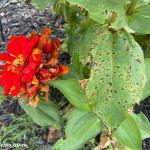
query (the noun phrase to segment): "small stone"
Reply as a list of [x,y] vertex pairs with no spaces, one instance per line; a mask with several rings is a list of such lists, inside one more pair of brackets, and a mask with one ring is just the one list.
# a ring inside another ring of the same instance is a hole
[[44,140],[40,139],[36,142],[38,145],[41,145],[45,143]]
[[7,114],[2,114],[4,115],[0,116],[0,123],[3,124],[8,124],[13,120],[12,116],[11,116]]
[[0,16],[4,16],[4,13],[0,13]]

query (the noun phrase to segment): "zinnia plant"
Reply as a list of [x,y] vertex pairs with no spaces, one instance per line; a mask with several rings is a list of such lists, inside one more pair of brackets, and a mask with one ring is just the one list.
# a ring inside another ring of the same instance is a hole
[[[94,138],[98,135],[101,135],[98,143],[96,149],[121,150],[142,150],[142,140],[150,137],[150,124],[144,113],[134,114],[134,105],[150,95],[150,68],[149,47],[147,46],[146,50],[141,46],[142,41],[138,43],[139,35],[145,36],[150,33],[150,5],[149,0],[48,0],[44,2],[41,0],[33,0],[40,8],[44,8],[51,2],[55,11],[65,19],[66,23],[65,29],[66,33],[66,43],[67,51],[71,57],[71,64],[67,66],[59,64],[58,59],[60,44],[58,39],[50,40],[51,31],[46,27],[40,34],[31,33],[29,37],[21,36],[16,37],[12,36],[8,45],[7,54],[1,54],[0,59],[4,62],[1,66],[0,78],[0,82],[4,90],[4,94],[20,97],[22,100],[20,103],[21,107],[30,115],[35,122],[42,126],[54,126],[60,130],[64,117],[67,122],[65,129],[65,137],[57,141],[53,147],[54,150],[77,150],[81,148],[90,140]],[[67,98],[69,104],[65,110],[65,115],[61,117],[60,112],[57,107],[52,100],[48,99],[48,90],[51,85],[56,88]],[[58,79],[59,75],[66,74],[68,74]],[[39,95],[43,92],[45,97]]]
[[9,95],[16,96],[16,97],[24,99],[28,104],[32,106],[36,106],[39,102],[40,98],[39,97],[41,92],[45,94],[45,99],[48,100],[48,96],[49,86],[47,85],[47,81],[51,80],[55,80],[59,77],[57,76],[68,73],[69,70],[67,66],[61,65],[59,64],[58,59],[59,52],[58,51],[60,48],[60,43],[59,39],[54,39],[53,41],[50,37],[51,35],[51,31],[49,28],[45,28],[40,34],[32,33],[31,33],[29,37],[23,36],[25,35],[13,36],[11,37],[7,47],[7,51],[6,54],[2,53],[1,55],[0,53],[0,59],[3,63],[0,67],[1,67],[0,76],[0,83],[4,89],[4,95]]

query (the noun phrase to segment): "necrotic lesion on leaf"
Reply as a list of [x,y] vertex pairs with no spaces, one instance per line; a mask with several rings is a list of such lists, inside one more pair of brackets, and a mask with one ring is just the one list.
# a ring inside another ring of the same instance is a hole
[[124,31],[113,32],[106,30],[97,35],[97,39],[93,43],[91,50],[89,53],[92,57],[91,61],[93,65],[90,78],[86,88],[86,94],[88,97],[92,106],[94,112],[103,120],[104,124],[108,125],[108,127],[115,128],[125,119],[128,109],[132,107],[134,103],[139,101],[140,99],[145,82],[144,61],[143,53],[140,47],[130,35]]

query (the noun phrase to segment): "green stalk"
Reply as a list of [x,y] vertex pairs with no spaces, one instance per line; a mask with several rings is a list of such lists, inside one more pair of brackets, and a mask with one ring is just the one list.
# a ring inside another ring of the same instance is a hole
[[129,5],[127,12],[127,15],[130,15],[135,7],[138,1],[139,0],[132,0],[130,4]]

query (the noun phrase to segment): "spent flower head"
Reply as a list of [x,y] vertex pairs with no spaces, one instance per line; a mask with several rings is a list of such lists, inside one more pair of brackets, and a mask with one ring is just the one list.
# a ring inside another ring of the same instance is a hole
[[59,39],[52,40],[50,37],[51,35],[51,31],[49,28],[45,28],[40,34],[35,34],[37,33],[33,32],[27,37],[23,35],[17,36],[12,36],[7,46],[7,52],[5,53],[1,53],[0,56],[0,61],[2,61],[1,65],[0,66],[0,83],[4,90],[4,95],[10,95],[20,97],[25,99],[29,105],[36,106],[38,103],[40,99],[39,98],[39,94],[40,92],[44,92],[46,100],[48,100],[48,93],[49,87],[47,83],[47,81],[51,80],[55,80],[58,79],[58,76],[64,74],[68,73],[69,70],[67,66],[59,64],[58,61],[59,52],[58,51],[60,47],[60,43]]

